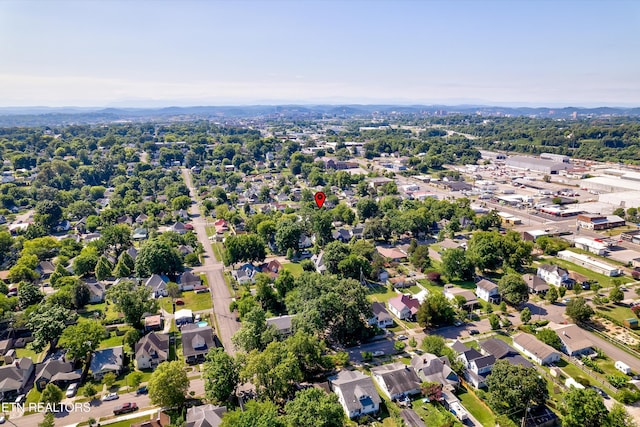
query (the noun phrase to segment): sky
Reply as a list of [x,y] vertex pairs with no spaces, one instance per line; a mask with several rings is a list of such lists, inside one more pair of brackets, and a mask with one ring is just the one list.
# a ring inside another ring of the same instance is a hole
[[482,104],[524,106],[640,106],[640,0],[593,0],[497,0],[365,0],[210,1],[104,0],[0,0],[0,106],[161,106],[269,104],[290,103]]

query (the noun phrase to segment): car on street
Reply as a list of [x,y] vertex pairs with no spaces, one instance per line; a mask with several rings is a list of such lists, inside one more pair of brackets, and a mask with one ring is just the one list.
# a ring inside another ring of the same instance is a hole
[[113,410],[114,415],[120,415],[136,411],[138,408],[137,404],[133,402],[129,402],[129,403],[122,404],[124,405],[118,407]]
[[104,396],[103,395],[102,401],[110,401],[119,399],[119,395],[116,393],[109,393]]
[[384,355],[384,351],[383,351],[377,350],[379,351],[375,351],[371,354],[375,357],[385,356]]
[[457,320],[452,324],[456,327],[459,327],[463,325],[463,322],[459,320]]
[[478,335],[480,333],[479,330],[475,329],[471,329],[470,331],[469,329],[469,334],[472,335]]
[[4,415],[1,415],[0,418],[0,424],[4,424],[6,421],[6,419]]
[[570,298],[566,298],[562,300],[562,303],[566,303],[565,304],[569,302],[571,300]]
[[136,390],[136,395],[139,395],[148,394],[148,390],[147,386],[142,386]]
[[398,335],[397,339],[400,340],[406,340],[409,338],[405,335],[401,334],[402,335]]
[[78,387],[78,383],[74,383],[70,385],[69,385],[67,389],[65,394],[67,398],[71,398],[71,397],[75,396]]

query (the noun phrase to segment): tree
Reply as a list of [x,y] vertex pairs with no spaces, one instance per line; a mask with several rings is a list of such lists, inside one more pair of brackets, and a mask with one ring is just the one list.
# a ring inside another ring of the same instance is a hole
[[413,266],[418,270],[423,271],[431,266],[431,261],[429,255],[429,249],[428,245],[418,245],[415,249],[411,255],[410,260]]
[[275,237],[275,242],[278,249],[282,254],[289,249],[296,251],[299,249],[299,241],[302,234],[302,229],[299,224],[288,219],[278,222]]
[[124,334],[123,339],[124,343],[128,346],[130,352],[133,353],[135,350],[135,346],[140,339],[141,337],[140,332],[136,329],[131,328]]
[[457,355],[452,348],[447,345],[443,337],[436,335],[428,335],[422,340],[421,347],[425,352],[433,354],[439,357],[447,356],[452,368],[457,372],[461,372],[463,368],[462,362],[458,360]]
[[122,251],[132,246],[131,229],[127,224],[117,224],[111,226],[105,227],[102,231],[100,239],[109,250],[113,250],[118,257]]
[[38,423],[38,427],[55,427],[55,418],[54,413],[50,411],[46,411],[42,422]]
[[638,427],[631,415],[627,411],[623,405],[619,403],[615,403],[611,409],[608,415],[608,427]]
[[[289,270],[282,270],[279,274],[275,281],[274,286],[277,291],[280,298],[284,299],[287,293],[292,290],[295,286],[295,279],[292,274]],[[313,271],[315,272],[315,266]]]
[[566,304],[566,308],[565,312],[574,322],[579,323],[588,321],[594,313],[594,310],[590,307],[585,299],[581,297],[577,297],[572,299]]
[[51,275],[50,278],[50,282],[53,287],[57,287],[57,281],[63,277],[67,277],[72,275],[72,273],[67,270],[62,263],[58,263],[54,271]]
[[324,249],[323,257],[323,261],[328,271],[333,274],[336,274],[340,271],[338,266],[340,262],[350,255],[350,251],[349,246],[339,241],[333,241],[326,245]]
[[277,228],[276,223],[272,220],[264,220],[258,224],[256,231],[257,233],[263,240],[266,243],[270,242],[274,236]]
[[545,299],[551,303],[555,303],[558,299],[558,292],[555,287],[551,286],[547,292],[545,296]]
[[76,316],[69,310],[59,305],[51,304],[40,304],[34,312],[30,314],[27,325],[33,333],[34,340],[31,344],[33,351],[40,352],[50,343],[60,337],[61,333],[66,327],[66,322],[74,320]]
[[183,195],[176,197],[171,202],[173,210],[177,211],[182,210],[186,210],[190,207],[192,203],[192,199],[189,196]]
[[58,203],[51,200],[44,200],[37,203],[35,209],[34,221],[39,224],[45,227],[45,229],[50,231],[53,227],[59,223],[62,218],[63,213],[61,208]]
[[417,321],[423,328],[427,328],[451,324],[455,319],[455,310],[448,299],[441,293],[434,293],[436,292],[428,294],[424,301],[420,306],[417,313]]
[[109,373],[104,374],[102,380],[103,384],[105,385],[107,389],[110,389],[115,383],[117,379],[115,373],[111,372],[107,372]]
[[89,303],[91,295],[89,287],[84,283],[76,279],[76,283],[72,286],[71,290],[72,296],[72,300],[73,304],[76,309],[80,309],[84,308],[87,303]]
[[520,419],[527,407],[544,404],[548,396],[548,391],[546,386],[546,382],[533,367],[523,367],[519,365],[513,365],[507,361],[500,360],[496,362],[493,368],[492,373],[487,379],[488,390],[487,401],[497,414],[507,414],[513,419]]
[[225,241],[225,261],[228,265],[237,263],[238,262],[262,262],[266,256],[266,249],[263,241],[257,234],[241,234],[243,235],[229,236]]
[[370,197],[361,197],[356,204],[356,209],[359,217],[361,221],[374,217],[378,214],[378,205],[375,200]]
[[105,335],[105,329],[98,321],[92,320],[82,320],[76,324],[67,327],[62,333],[58,342],[58,346],[67,350],[67,356],[77,360],[85,359],[89,353],[95,351],[99,346],[101,341]]
[[271,402],[267,401],[263,401],[249,400],[245,405],[244,410],[238,409],[227,412],[223,418],[220,427],[286,427],[285,423],[278,415],[278,406]]
[[360,280],[365,277],[369,277],[371,273],[371,263],[364,257],[356,255],[349,255],[338,263],[338,270],[343,277]]
[[180,295],[180,289],[178,284],[171,281],[167,283],[166,287],[167,295],[173,299],[178,298]]
[[122,278],[130,276],[133,270],[124,259],[127,255],[131,260],[133,266],[133,260],[127,252],[122,252],[112,272],[113,276],[117,278]]
[[141,248],[135,260],[135,270],[137,275],[141,277],[149,276],[153,274],[162,274],[173,275],[183,270],[182,260],[178,252],[167,243],[161,240],[153,239],[144,244]]
[[44,294],[40,290],[38,286],[32,283],[28,282],[22,282],[18,288],[18,299],[20,307],[24,309],[32,305],[40,302],[44,298]]
[[558,350],[562,350],[562,343],[559,337],[556,332],[551,329],[547,328],[543,328],[536,332],[536,336],[539,340],[552,347]]
[[489,317],[489,319],[490,325],[492,330],[496,330],[500,328],[500,319],[495,314],[491,314]]
[[345,419],[344,411],[335,394],[328,394],[317,388],[311,388],[297,392],[293,400],[286,403],[285,408],[285,419],[289,427],[328,427],[343,426]]
[[236,347],[246,352],[249,352],[255,349],[260,350],[264,349],[266,345],[275,339],[275,329],[267,327],[265,311],[260,307],[255,307],[244,316],[241,328],[232,336],[232,341]]
[[48,404],[55,404],[60,403],[64,396],[62,391],[59,387],[52,383],[48,383],[45,388],[42,392],[41,398],[41,402]]
[[127,377],[127,382],[128,386],[134,389],[137,389],[141,383],[143,378],[143,373],[139,371],[132,371]]
[[522,322],[526,324],[527,323],[531,320],[532,315],[530,309],[527,307],[526,307],[521,311],[520,315],[520,318]]
[[406,345],[403,341],[395,341],[394,344],[394,349],[399,352],[403,351],[405,349]]
[[106,297],[115,304],[117,309],[123,313],[126,321],[135,327],[141,327],[141,317],[146,312],[153,313],[157,311],[157,301],[151,297],[151,290],[145,286],[137,286],[131,281],[122,281],[111,287],[107,292]]
[[106,257],[101,256],[98,261],[95,267],[95,274],[97,279],[101,281],[111,276],[111,274],[113,267]]
[[615,302],[613,303],[618,303],[624,299],[624,294],[622,290],[621,290],[619,286],[617,286],[610,290],[609,297],[610,301]]
[[566,292],[566,288],[562,286],[558,288],[558,294],[560,298],[563,298],[565,296]]
[[83,276],[90,273],[94,271],[99,259],[96,247],[90,246],[86,246],[82,251],[73,261],[73,271],[75,275],[79,276]]
[[468,258],[464,249],[460,248],[454,248],[450,249],[446,249],[442,256],[442,266],[443,272],[449,279],[453,280],[457,278],[464,280],[470,280],[473,276],[474,266],[470,259]]
[[561,407],[563,415],[563,426],[570,427],[598,427],[607,425],[608,411],[604,404],[602,397],[593,389],[582,389],[571,387],[563,396]]
[[89,398],[90,400],[94,400],[93,399],[97,393],[96,387],[90,382],[85,385],[83,392],[83,396]]
[[331,241],[332,239],[332,215],[327,211],[321,210],[316,212],[312,220],[312,228],[316,238],[317,243],[322,246]]
[[473,234],[468,244],[467,255],[472,262],[476,266],[481,270],[495,270],[502,264],[502,260],[500,246],[500,234],[496,232],[478,232]]
[[42,237],[24,241],[21,253],[22,256],[27,255],[35,255],[40,260],[45,260],[53,258],[60,248],[60,244],[58,240],[50,236]]
[[514,306],[518,306],[527,301],[529,297],[528,286],[520,274],[516,273],[506,273],[498,282],[498,288],[502,298]]
[[186,372],[183,368],[183,363],[179,361],[172,361],[159,364],[156,369],[152,374],[148,382],[149,398],[154,405],[165,407],[179,407],[184,401],[190,383]]
[[223,404],[228,401],[234,393],[239,382],[239,367],[236,361],[221,348],[216,348],[209,351],[206,358],[203,375],[205,382],[205,394],[207,399],[217,404]]

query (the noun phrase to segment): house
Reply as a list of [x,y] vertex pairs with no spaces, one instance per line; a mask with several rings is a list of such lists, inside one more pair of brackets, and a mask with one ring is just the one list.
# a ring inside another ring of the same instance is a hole
[[41,279],[48,279],[53,272],[55,271],[55,267],[51,261],[42,261],[36,266],[35,270],[40,276]]
[[218,427],[222,422],[222,418],[227,411],[226,407],[217,406],[210,404],[190,407],[187,411],[186,420],[186,427]]
[[324,263],[323,255],[324,255],[323,251],[322,250],[319,254],[313,255],[311,259],[314,263],[317,272],[318,272],[322,274],[326,271],[326,267]]
[[200,326],[193,324],[189,324],[182,327],[182,338],[183,354],[186,360],[186,362],[190,364],[203,362],[205,357],[209,350],[216,347],[213,332],[211,326]]
[[525,367],[533,367],[533,364],[521,355],[513,348],[503,341],[495,338],[489,338],[489,339],[479,342],[480,352],[485,355],[490,355],[495,357],[496,361],[501,360],[505,360],[514,365],[519,365]]
[[273,317],[266,319],[267,326],[273,326],[278,333],[279,334],[284,337],[291,335],[293,330],[292,325],[292,319],[296,316],[292,315],[282,315],[284,316]]
[[421,384],[420,379],[414,370],[404,364],[396,361],[395,363],[383,365],[377,367],[371,368],[373,378],[387,396],[392,400],[396,400],[401,399],[407,396],[418,394],[421,392]]
[[299,249],[304,249],[309,248],[313,246],[313,242],[310,237],[305,235],[301,235],[299,239],[299,243],[298,245]]
[[352,371],[342,370],[336,376],[328,378],[331,390],[337,395],[340,403],[344,409],[347,415],[351,419],[365,415],[378,413],[381,400],[371,377],[363,374],[356,370]]
[[567,270],[556,265],[540,264],[537,270],[537,275],[548,283],[557,287],[563,286],[568,287],[569,279]]
[[232,271],[232,275],[235,280],[241,285],[251,283],[255,283],[255,277],[256,269],[252,268],[241,267],[241,268]]
[[427,426],[420,416],[412,409],[402,409],[400,412],[400,416],[404,422],[407,427],[425,427]]
[[34,365],[31,359],[26,357],[16,359],[11,363],[0,367],[0,401],[10,401],[19,395],[25,393],[30,384],[30,380],[34,371]]
[[496,303],[500,303],[500,296],[497,284],[491,281],[486,279],[481,279],[476,285],[476,293],[477,298],[481,299],[487,302]]
[[148,232],[146,228],[137,228],[133,231],[132,238],[134,240],[143,240],[148,238]]
[[130,427],[167,427],[171,424],[171,420],[169,415],[161,410],[159,410],[157,414],[154,418],[136,423],[130,424]]
[[520,351],[540,365],[548,365],[556,362],[560,360],[561,356],[560,352],[539,340],[533,335],[525,333],[519,333],[513,337],[513,346]]
[[576,219],[578,227],[593,230],[601,230],[624,226],[626,223],[624,219],[616,215],[604,216],[604,215],[589,213],[578,214]]
[[408,280],[406,276],[396,276],[398,277],[393,277],[388,279],[387,282],[389,284],[395,289],[399,289],[411,287],[414,284],[412,280]]
[[408,295],[399,295],[388,300],[388,307],[390,312],[400,320],[414,319],[418,311],[420,305],[418,300]]
[[151,332],[140,339],[135,345],[134,358],[134,362],[137,369],[155,369],[159,363],[167,361],[169,350],[169,335]]
[[137,257],[138,251],[135,247],[131,246],[133,247],[128,248],[125,252],[135,261],[136,257]]
[[569,356],[574,356],[584,354],[588,354],[593,352],[592,343],[590,339],[585,335],[584,331],[574,324],[567,325],[559,325],[552,327],[560,339],[562,346],[562,351]]
[[144,223],[148,218],[148,217],[146,214],[142,213],[135,218],[135,223],[140,224]]
[[277,278],[279,271],[282,270],[283,266],[282,265],[278,260],[274,259],[275,260],[272,260],[267,263],[262,264],[259,268],[259,270],[263,273],[267,274],[274,279]]
[[149,315],[144,317],[144,328],[145,332],[162,330],[164,326],[164,320],[161,314],[157,314],[155,315]]
[[351,240],[352,236],[352,232],[349,230],[342,228],[332,232],[332,236],[334,240],[337,240],[343,243],[347,243]]
[[389,272],[387,270],[383,269],[382,268],[378,274],[378,276],[379,282],[384,283],[390,278]]
[[540,276],[531,274],[524,274],[523,278],[528,287],[529,293],[536,294],[545,294],[550,288],[549,286]]
[[169,281],[168,277],[162,275],[154,274],[146,280],[144,284],[147,287],[151,289],[154,298],[165,297],[169,294],[167,291],[166,286]]
[[52,359],[48,359],[47,361],[36,365],[35,370],[35,377],[34,384],[38,391],[42,392],[48,383],[52,383],[64,390],[69,384],[81,381],[82,370],[74,370],[72,362],[65,362],[64,360]]
[[393,326],[394,320],[386,309],[383,303],[377,302],[372,302],[372,310],[373,316],[368,320],[369,325],[376,326],[380,328],[384,328]]
[[183,325],[189,323],[193,323],[194,318],[192,310],[188,309],[180,309],[182,310],[178,310],[174,313],[174,317],[176,325]]
[[447,356],[439,357],[433,354],[425,353],[425,354],[414,356],[411,361],[411,365],[418,376],[423,382],[433,382],[441,384],[445,390],[452,390],[459,385],[459,380],[458,376],[453,370],[450,365],[450,362]]
[[465,380],[471,384],[476,388],[481,388],[486,387],[486,380],[491,371],[496,360],[493,355],[484,355],[477,350],[466,346],[458,341],[456,341],[452,347],[458,354],[458,358],[463,364],[465,368],[464,373]]
[[228,226],[226,220],[222,219],[219,219],[214,222],[214,226],[217,234],[224,234],[227,230],[228,232]]
[[474,309],[479,303],[475,294],[469,290],[459,288],[451,284],[444,285],[443,293],[447,299],[455,303],[458,298],[457,297],[463,298],[465,302],[464,301],[463,307],[468,310]]
[[100,381],[105,374],[111,372],[117,376],[123,369],[123,357],[124,355],[123,346],[118,346],[101,350],[97,350],[93,354],[90,365],[90,369],[93,375],[94,379]]
[[185,234],[187,231],[187,229],[184,223],[178,221],[169,228],[169,230],[181,235]]
[[90,294],[89,303],[92,304],[96,304],[104,302],[105,298],[106,290],[106,286],[98,281],[92,280],[86,280],[85,283],[89,290]]
[[196,275],[189,271],[185,271],[180,275],[179,280],[179,287],[181,291],[189,291],[202,284],[202,281],[200,277]]
[[194,253],[194,249],[192,246],[188,245],[181,245],[177,247],[177,251],[183,256],[185,256],[189,254]]
[[390,260],[395,262],[399,262],[403,261],[407,259],[407,254],[400,250],[396,248],[388,248],[380,246],[377,246],[376,249],[379,254],[384,258],[390,259]]

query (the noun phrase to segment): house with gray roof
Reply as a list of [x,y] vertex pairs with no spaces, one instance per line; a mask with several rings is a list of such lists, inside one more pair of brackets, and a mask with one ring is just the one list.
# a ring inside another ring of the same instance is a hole
[[105,374],[111,372],[117,376],[123,370],[123,357],[124,355],[123,346],[114,347],[95,351],[91,360],[90,367],[94,379],[100,381]]
[[218,427],[222,422],[222,418],[227,411],[226,407],[217,406],[210,404],[190,407],[187,411],[186,422],[186,427]]
[[286,337],[292,334],[293,331],[292,326],[292,319],[296,316],[292,315],[283,315],[281,316],[273,317],[266,319],[267,326],[273,326],[279,335]]
[[533,367],[533,364],[525,358],[516,350],[503,341],[495,338],[491,338],[479,342],[479,346],[482,354],[494,356],[496,360],[505,360],[514,365],[519,365],[525,367]]
[[354,371],[342,370],[335,376],[329,378],[329,384],[331,389],[337,396],[347,415],[351,419],[365,415],[378,413],[381,400],[371,377],[355,370]]
[[539,340],[533,335],[525,333],[520,333],[513,336],[513,343],[514,347],[522,352],[540,365],[547,365],[559,361],[561,357],[561,353],[552,347]]
[[442,384],[444,390],[452,390],[459,385],[459,380],[458,376],[453,370],[450,365],[450,362],[447,356],[439,357],[433,354],[427,353],[414,356],[411,361],[411,366],[422,381],[431,382]]
[[10,401],[19,395],[25,392],[29,385],[29,381],[34,371],[34,365],[31,359],[26,357],[16,359],[9,365],[0,366],[0,400],[5,401]]
[[209,350],[216,347],[213,332],[211,326],[199,326],[196,324],[186,324],[181,328],[182,338],[183,354],[187,363],[191,364],[203,361]]
[[152,290],[152,294],[155,298],[164,297],[168,295],[167,291],[166,286],[169,281],[168,277],[162,275],[154,274],[146,280],[144,285]]
[[372,310],[373,316],[369,319],[368,323],[373,326],[376,326],[380,328],[384,328],[392,326],[394,322],[393,319],[387,310],[384,303],[376,302],[372,302]]
[[80,381],[82,373],[82,370],[74,370],[72,363],[57,359],[48,359],[47,361],[36,365],[35,372],[35,385],[38,391],[43,391],[47,384],[52,383],[64,390],[69,384]]
[[394,363],[371,368],[372,377],[390,399],[395,400],[403,398],[406,396],[418,394],[421,390],[421,383],[420,379],[414,370],[408,366],[398,362]]
[[137,369],[154,369],[161,363],[167,361],[169,350],[169,335],[152,332],[143,337],[136,343],[134,351],[134,362]]

